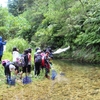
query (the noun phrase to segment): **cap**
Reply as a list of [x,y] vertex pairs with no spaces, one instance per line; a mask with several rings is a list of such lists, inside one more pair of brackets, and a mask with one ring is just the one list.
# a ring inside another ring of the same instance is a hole
[[42,50],[37,50],[37,53],[40,53],[41,51]]

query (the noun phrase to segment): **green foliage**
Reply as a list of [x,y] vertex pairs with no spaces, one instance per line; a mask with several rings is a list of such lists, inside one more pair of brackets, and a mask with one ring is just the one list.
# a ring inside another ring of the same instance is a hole
[[9,35],[8,33],[9,37],[13,38],[17,37],[21,37],[24,38],[24,36],[23,31],[25,34],[25,30],[27,34],[27,30],[30,30],[31,27],[28,21],[24,18],[20,16],[18,17],[11,16],[7,16],[7,21],[5,22],[7,22],[6,26],[8,30]]
[[7,37],[7,33],[6,35],[7,31],[6,22],[6,18],[9,14],[6,8],[4,8],[0,7],[0,34],[5,40]]
[[24,12],[26,4],[25,1],[27,0],[8,0],[8,10],[11,14],[12,12],[12,15],[17,16],[20,14],[22,14]]
[[24,50],[30,47],[30,44],[29,46],[28,42],[21,38],[15,38],[10,40],[9,40],[6,45],[6,49],[8,52],[12,52],[13,47],[17,47],[18,48],[20,53],[23,53]]
[[5,23],[6,19],[6,16],[10,15],[9,14],[6,8],[4,8],[0,7],[0,27],[3,26],[5,26],[6,22]]
[[4,39],[8,36],[5,34],[7,31],[7,30],[5,26],[4,27],[0,27],[0,34]]
[[[28,28],[30,29],[24,30],[21,32],[21,36],[26,39],[30,42],[31,42],[32,38],[33,36],[34,38],[35,33],[38,29],[40,24],[44,18],[43,14],[40,12],[34,12],[34,10],[31,10],[31,9],[27,11],[20,16],[22,16],[28,20],[26,21],[28,21],[30,26],[32,27]],[[29,17],[29,15],[30,15],[30,16]]]
[[4,51],[3,55],[2,60],[4,59],[8,59],[8,60],[12,61],[12,52]]
[[[39,46],[43,48],[48,45],[49,45],[55,49],[68,46],[69,45],[71,46],[70,53],[74,51],[75,53],[79,50],[80,54],[74,54],[77,56],[72,56],[72,57],[77,59],[81,58],[88,61],[97,61],[98,58],[99,60],[99,55],[95,53],[100,51],[100,46],[99,48],[100,42],[100,27],[99,29],[100,23],[100,1],[98,0],[87,0],[89,1],[83,0],[35,0],[10,0],[11,3],[12,1],[12,5],[10,4],[9,8],[13,8],[8,10],[12,11],[15,16],[18,16],[16,17],[15,17],[10,14],[9,15],[6,9],[4,9],[0,8],[1,9],[0,14],[1,19],[0,22],[0,33],[3,37],[8,39],[18,37],[23,38],[29,42],[33,46],[39,47],[37,46]],[[89,50],[90,50],[90,55],[86,56],[84,55],[87,55]],[[82,53],[84,50],[84,47],[86,51],[83,55]],[[95,58],[93,58],[95,55],[96,60],[92,60]],[[21,6],[24,9],[20,9]],[[66,55],[67,57],[67,52]]]

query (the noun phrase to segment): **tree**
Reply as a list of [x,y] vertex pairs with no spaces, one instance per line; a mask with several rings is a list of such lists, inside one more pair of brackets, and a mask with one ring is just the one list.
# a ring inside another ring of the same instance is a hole
[[8,0],[8,11],[14,15],[14,16],[18,16],[18,15],[23,13],[25,11],[26,3],[25,5],[26,0]]

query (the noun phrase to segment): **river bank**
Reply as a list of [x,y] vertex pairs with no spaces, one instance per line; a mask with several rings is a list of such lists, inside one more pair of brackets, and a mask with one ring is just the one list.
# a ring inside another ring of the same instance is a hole
[[69,61],[74,61],[75,63],[75,61],[79,63],[83,63],[94,64],[100,64],[100,54],[98,50],[94,52],[95,51],[90,48],[78,48],[74,50],[70,49],[68,49],[68,50],[58,54],[55,54],[54,57],[56,59],[65,59]]

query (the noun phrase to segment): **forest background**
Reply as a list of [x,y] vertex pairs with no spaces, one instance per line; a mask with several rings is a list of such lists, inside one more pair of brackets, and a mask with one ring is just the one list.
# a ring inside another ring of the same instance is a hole
[[8,0],[8,5],[6,8],[0,7],[0,36],[2,36],[4,40],[7,40],[7,51],[11,53],[12,47],[12,46],[16,45],[22,52],[25,48],[30,47],[35,50],[35,47],[40,47],[43,49],[48,46],[50,46],[53,50],[57,50],[59,48],[63,48],[69,46],[71,46],[69,50],[56,56],[56,57],[60,58],[71,59],[81,62],[94,63],[100,63],[100,12],[100,0]]

